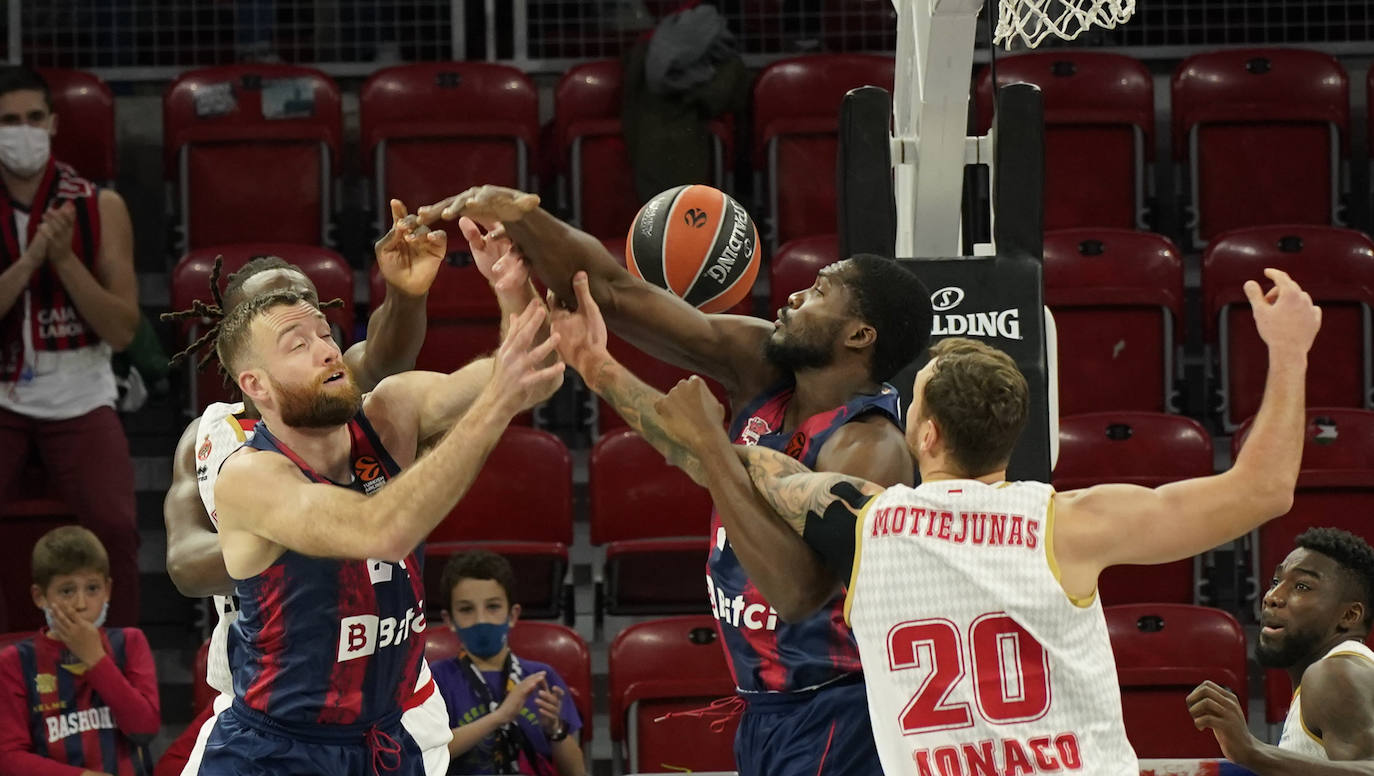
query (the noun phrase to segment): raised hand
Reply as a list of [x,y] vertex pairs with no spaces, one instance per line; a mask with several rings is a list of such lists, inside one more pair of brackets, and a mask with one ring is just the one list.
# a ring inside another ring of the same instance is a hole
[[393,198],[390,202],[393,220],[392,228],[374,245],[379,271],[390,287],[410,296],[422,296],[428,293],[447,252],[447,234],[442,230],[432,230],[407,213],[405,205]]
[[88,666],[93,666],[106,654],[99,629],[92,623],[80,615],[66,603],[50,600],[53,623],[50,633],[53,637],[63,642],[76,658]]
[[1200,730],[1211,728],[1226,758],[1239,764],[1247,763],[1260,743],[1250,732],[1238,700],[1234,693],[1210,681],[1206,681],[1187,696],[1187,703],[1196,728]]
[[1263,274],[1275,283],[1267,293],[1262,293],[1260,285],[1255,281],[1246,281],[1243,289],[1250,303],[1258,332],[1269,348],[1292,354],[1307,354],[1321,325],[1321,309],[1314,304],[1311,297],[1284,271],[1268,267]]
[[492,377],[485,391],[490,392],[498,407],[513,416],[548,399],[562,384],[564,364],[560,359],[542,368],[535,368],[553,353],[559,343],[559,335],[554,333],[537,345],[531,346],[548,312],[541,300],[532,299],[521,314],[512,316],[504,339],[494,356]]
[[542,684],[535,698],[535,703],[541,728],[547,737],[551,737],[557,734],[564,724],[561,717],[562,702],[564,695],[563,688],[556,685],[551,688],[546,684]]
[[478,223],[467,216],[459,218],[459,227],[468,244],[476,266],[498,295],[511,294],[523,290],[530,277],[527,263],[518,248],[506,236],[503,227],[499,224],[484,233]]
[[694,375],[679,382],[663,397],[654,404],[661,428],[672,439],[695,451],[723,434],[724,408],[711,392],[701,377]]
[[75,224],[75,207],[70,200],[64,201],[61,206],[48,209],[44,214],[36,234],[43,239],[47,261],[56,265],[77,259],[72,243]]
[[539,206],[540,200],[538,195],[523,192],[510,188],[486,185],[471,188],[466,191],[431,205],[421,207],[417,213],[421,224],[429,225],[440,219],[451,221],[463,214],[481,223],[510,222],[516,221]]
[[529,695],[545,682],[546,672],[541,671],[530,675],[512,688],[493,714],[504,723],[513,723],[517,718]]
[[557,303],[550,292],[551,330],[560,336],[558,350],[563,360],[574,368],[592,390],[596,390],[597,369],[608,359],[606,327],[598,306],[592,297],[586,272],[579,272],[574,275],[573,286],[578,310],[572,311]]

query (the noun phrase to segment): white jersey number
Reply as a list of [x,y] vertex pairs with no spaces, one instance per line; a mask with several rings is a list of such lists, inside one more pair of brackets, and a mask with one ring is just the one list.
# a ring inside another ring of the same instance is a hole
[[901,713],[900,722],[904,735],[972,727],[971,711],[968,702],[949,703],[949,697],[966,674],[965,655],[970,656],[978,714],[993,725],[1031,721],[1046,715],[1051,703],[1048,656],[1042,646],[1003,611],[981,615],[969,627],[967,652],[956,624],[944,619],[928,619],[903,622],[893,627],[888,634],[889,670],[895,671],[926,667],[929,675]]

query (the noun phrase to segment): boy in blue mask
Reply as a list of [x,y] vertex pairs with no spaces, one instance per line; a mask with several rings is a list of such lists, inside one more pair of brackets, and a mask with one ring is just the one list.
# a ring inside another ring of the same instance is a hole
[[91,531],[74,525],[48,531],[34,546],[32,564],[34,604],[45,611],[47,628],[0,652],[0,774],[34,776],[113,774],[120,776],[148,776],[153,769],[145,747],[161,726],[155,669],[146,637],[136,628],[102,628],[110,598],[109,559],[103,546]]
[[432,675],[446,704],[453,729],[450,774],[534,774],[538,776],[586,776],[585,762],[576,736],[582,726],[564,680],[548,665],[516,657],[508,647],[508,632],[519,618],[520,606],[511,602],[514,580],[511,565],[501,555],[479,550],[452,557],[443,571],[442,588],[449,591],[449,605],[443,613],[444,623],[456,632],[465,650],[456,658],[431,665]]

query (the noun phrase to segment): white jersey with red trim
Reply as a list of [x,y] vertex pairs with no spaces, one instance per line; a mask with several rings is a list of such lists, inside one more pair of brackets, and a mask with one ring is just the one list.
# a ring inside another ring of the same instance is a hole
[[[1322,740],[1313,734],[1303,721],[1301,698],[1301,686],[1294,690],[1278,747],[1290,752],[1325,761],[1329,759]],[[1359,640],[1351,639],[1337,645],[1327,652],[1320,660],[1324,660],[1339,655],[1353,655],[1374,662],[1374,650]]]
[[1063,590],[1052,553],[1053,488],[1034,482],[987,484],[970,480],[943,480],[910,487],[893,486],[869,502],[856,529],[856,556],[846,606],[860,648],[875,739],[885,773],[927,776],[955,773],[1084,774],[1094,776],[1139,776],[1138,761],[1126,737],[1115,665],[1099,600],[1075,604]]

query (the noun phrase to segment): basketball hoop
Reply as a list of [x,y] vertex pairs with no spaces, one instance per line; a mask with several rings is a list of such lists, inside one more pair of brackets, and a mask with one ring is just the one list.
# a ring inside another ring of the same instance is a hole
[[1028,48],[1037,48],[1049,35],[1070,41],[1091,27],[1110,29],[1129,20],[1135,9],[1135,0],[1000,0],[997,26],[994,33],[994,44],[1003,44],[1010,50],[1013,38],[1019,37]]

